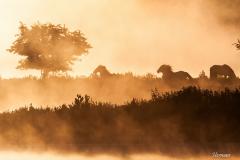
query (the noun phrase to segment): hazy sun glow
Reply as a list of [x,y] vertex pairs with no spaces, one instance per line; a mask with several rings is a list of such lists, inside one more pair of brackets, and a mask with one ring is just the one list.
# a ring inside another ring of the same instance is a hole
[[201,70],[205,70],[208,74],[209,67],[214,64],[221,64],[226,63],[232,66],[236,73],[240,73],[238,62],[240,56],[232,45],[239,35],[236,29],[231,28],[227,29],[219,24],[213,16],[204,10],[204,5],[200,5],[202,1],[190,1],[186,0],[181,2],[171,1],[167,3],[163,1],[151,0],[153,1],[141,0],[124,1],[120,0],[67,0],[20,0],[0,0],[0,16],[1,20],[0,41],[0,61],[1,65],[0,70],[0,76],[5,77],[23,76],[30,74],[40,74],[35,71],[23,71],[15,69],[17,62],[20,58],[16,55],[12,55],[6,51],[14,39],[14,35],[18,33],[19,20],[29,25],[38,21],[43,23],[48,22],[64,24],[71,29],[81,29],[93,47],[88,55],[84,57],[74,65],[73,70],[70,74],[75,75],[89,75],[95,67],[100,64],[105,65],[113,72],[124,72],[131,71],[140,74],[144,74],[148,72],[155,73],[157,68],[164,63],[172,65],[175,70],[188,70],[193,76],[197,76]]
[[[240,73],[240,8],[240,1],[211,0],[60,0],[0,0],[0,113],[0,153],[0,160],[139,160],[182,160],[213,160],[212,150],[229,148],[225,154],[232,155],[231,159],[237,160],[231,152],[236,153],[239,148],[238,128],[239,122],[239,99]],[[84,35],[79,32],[68,32],[60,27],[51,27],[54,25],[42,25],[34,31],[29,31],[23,24],[17,43],[12,44],[16,39],[19,30],[20,22],[29,26],[35,23],[42,24],[50,23],[55,25],[60,24],[64,25],[71,31],[80,30]],[[18,55],[27,55],[26,61],[22,61],[22,68],[38,68],[43,72],[40,79],[40,71],[15,69],[22,57]],[[63,77],[48,76],[51,72],[55,73],[62,70]],[[89,49],[89,55],[75,54],[75,50],[82,53]],[[72,60],[81,55],[72,66]],[[13,54],[6,50],[11,47],[10,52],[21,54]],[[98,65],[95,74],[91,74]],[[63,72],[72,67],[70,72]],[[211,76],[208,75],[211,66]],[[157,68],[162,73],[157,74]]]

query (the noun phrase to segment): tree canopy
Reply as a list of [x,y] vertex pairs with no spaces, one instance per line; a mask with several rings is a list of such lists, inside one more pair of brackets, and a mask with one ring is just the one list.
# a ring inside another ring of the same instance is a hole
[[25,57],[19,61],[18,69],[34,69],[41,70],[42,77],[46,77],[50,72],[56,73],[57,72],[65,72],[71,70],[71,67],[76,59],[80,56],[87,53],[91,46],[86,39],[80,30],[77,30],[72,32],[67,28],[63,25],[58,24],[56,25],[49,23],[44,24],[38,23],[34,24],[29,27],[22,23],[20,23],[19,29],[20,33],[16,35],[17,39],[13,43],[8,51],[12,53],[17,54]]

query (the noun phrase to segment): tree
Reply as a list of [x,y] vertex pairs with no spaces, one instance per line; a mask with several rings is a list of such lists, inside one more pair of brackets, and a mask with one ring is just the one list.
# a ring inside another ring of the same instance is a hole
[[29,27],[21,22],[19,29],[20,33],[16,35],[17,39],[13,43],[8,51],[12,53],[17,54],[25,58],[19,61],[18,69],[34,69],[41,70],[41,74],[42,78],[47,77],[51,71],[53,73],[60,72],[65,72],[71,70],[71,67],[76,59],[82,55],[87,54],[91,46],[86,40],[83,34],[78,30],[72,32],[68,30],[65,26],[60,24],[56,25],[49,23],[45,24],[37,23]]

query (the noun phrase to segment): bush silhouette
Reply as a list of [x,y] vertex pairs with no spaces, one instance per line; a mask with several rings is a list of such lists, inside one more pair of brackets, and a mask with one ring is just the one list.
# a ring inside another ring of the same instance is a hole
[[11,147],[24,148],[29,147],[37,149],[44,149],[49,148],[57,150],[88,152],[121,152],[125,153],[146,152],[161,152],[165,154],[178,154],[180,155],[189,153],[194,154],[206,153],[208,154],[214,151],[221,151],[235,153],[240,150],[240,129],[239,125],[240,121],[240,89],[232,90],[227,89],[218,92],[206,89],[201,89],[197,87],[186,87],[180,90],[164,93],[160,93],[156,90],[152,90],[152,98],[149,100],[142,100],[134,99],[126,104],[120,105],[92,101],[89,96],[85,96],[77,95],[73,103],[68,105],[64,104],[54,108],[35,108],[32,106],[23,108],[10,112],[0,113],[0,132],[1,147]]

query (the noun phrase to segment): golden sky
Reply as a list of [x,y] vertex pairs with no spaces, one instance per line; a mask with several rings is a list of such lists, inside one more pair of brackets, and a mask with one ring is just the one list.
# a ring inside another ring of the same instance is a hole
[[0,0],[0,36],[0,75],[3,77],[9,77],[24,76],[30,74],[38,74],[38,72],[30,71],[24,71],[15,69],[18,61],[21,57],[8,53],[6,50],[14,40],[14,35],[18,33],[19,20],[28,25],[30,25],[38,21],[42,23],[49,22],[59,24],[64,24],[72,30],[79,29],[84,33],[90,43],[93,47],[87,56],[82,57],[82,60],[77,62],[73,67],[72,75],[87,75],[91,73],[94,68],[100,64],[107,66],[111,72],[124,72],[131,71],[137,74],[144,74],[148,72],[155,73],[158,67],[162,64],[168,64],[172,65],[174,70],[185,70],[190,72],[193,76],[197,76],[201,70],[205,70],[208,75],[210,66],[214,64],[229,64],[235,71],[237,75],[240,75],[240,53],[234,48],[233,44],[239,36],[240,31],[234,27],[229,27],[219,22],[215,16],[216,12],[215,8],[210,8],[200,0],[193,1],[189,0],[177,1],[171,0],[167,1],[161,0]]

